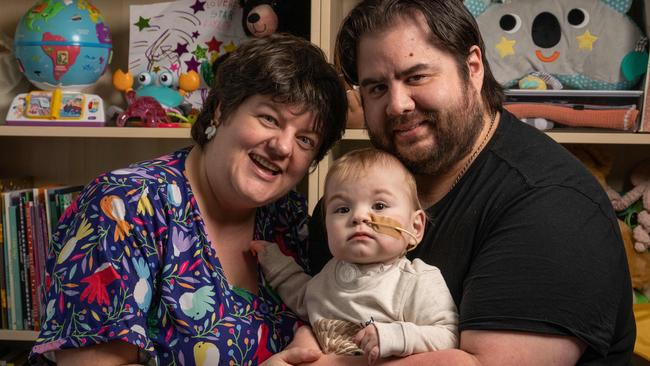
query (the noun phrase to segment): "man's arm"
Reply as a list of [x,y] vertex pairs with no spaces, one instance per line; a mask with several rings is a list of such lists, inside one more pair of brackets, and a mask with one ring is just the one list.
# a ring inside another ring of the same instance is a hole
[[[451,349],[417,354],[402,358],[381,359],[374,365],[393,366],[427,365],[431,366],[444,365],[471,366],[518,366],[522,365],[533,366],[549,366],[574,365],[587,346],[578,339],[570,337],[555,336],[521,332],[487,331],[468,330],[461,332],[460,343],[460,349]],[[315,362],[306,364],[311,366],[326,365],[367,365],[366,357],[359,356],[338,356],[329,354],[322,357]]]

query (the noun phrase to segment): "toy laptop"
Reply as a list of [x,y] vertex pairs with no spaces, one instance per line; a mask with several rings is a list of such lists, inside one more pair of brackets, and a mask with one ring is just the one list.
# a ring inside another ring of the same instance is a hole
[[85,126],[100,127],[105,125],[105,117],[102,100],[98,95],[78,92],[64,91],[58,88],[50,91],[34,91],[17,95],[12,101],[6,119],[6,125],[53,126]]

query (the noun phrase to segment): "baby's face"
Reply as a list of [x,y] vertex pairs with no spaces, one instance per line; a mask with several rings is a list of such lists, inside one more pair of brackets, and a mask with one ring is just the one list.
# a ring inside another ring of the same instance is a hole
[[424,223],[424,215],[421,210],[416,210],[411,200],[403,172],[382,167],[372,167],[355,179],[340,180],[338,176],[329,181],[326,190],[326,224],[330,251],[335,258],[352,263],[362,264],[391,262],[403,254],[409,241],[413,243],[414,239],[405,234],[395,235],[396,231],[377,232],[370,223],[371,215],[387,217],[398,223],[401,228],[410,231],[420,238]]

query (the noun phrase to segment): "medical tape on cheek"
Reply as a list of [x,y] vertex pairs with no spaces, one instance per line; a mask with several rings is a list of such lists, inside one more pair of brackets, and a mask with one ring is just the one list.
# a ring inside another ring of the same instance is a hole
[[414,234],[407,230],[401,227],[400,222],[390,217],[379,215],[369,214],[371,221],[367,222],[376,232],[388,235],[395,238],[401,238],[403,233],[405,233],[414,239],[417,244],[417,239]]

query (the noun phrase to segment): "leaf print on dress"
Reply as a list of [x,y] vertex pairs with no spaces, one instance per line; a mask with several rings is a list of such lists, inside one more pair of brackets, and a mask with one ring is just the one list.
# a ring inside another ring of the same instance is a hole
[[195,344],[193,349],[194,353],[194,361],[197,366],[218,366],[220,359],[220,353],[218,349],[214,344],[207,342],[200,341]]
[[150,216],[154,215],[153,214],[153,207],[148,197],[149,191],[149,187],[145,187],[139,198],[137,206],[137,212],[138,214],[142,214],[146,213]]
[[177,227],[173,227],[172,231],[171,242],[172,240],[173,250],[174,256],[178,257],[182,253],[184,252],[192,246],[193,242],[189,236],[185,236],[184,232],[177,229]]
[[85,217],[84,217],[76,233],[73,237],[68,240],[59,253],[57,260],[57,264],[61,264],[68,258],[75,248],[78,241],[93,233],[93,230],[90,224]]
[[92,274],[82,279],[81,282],[89,284],[83,291],[80,298],[83,302],[87,298],[90,305],[96,300],[99,305],[109,305],[108,294],[106,288],[107,285],[120,278],[119,275],[110,263],[104,263]]
[[110,195],[102,198],[100,202],[100,205],[103,212],[107,217],[116,222],[116,225],[113,240],[117,242],[119,238],[120,242],[125,239],[125,236],[129,235],[130,229],[129,223],[124,220],[126,213],[124,202],[119,196],[114,195]]
[[145,262],[143,258],[132,258],[132,262],[139,279],[136,284],[133,295],[136,302],[139,308],[143,310],[143,312],[147,312],[149,308],[151,302],[152,294],[151,287],[149,283],[150,271],[148,266]]
[[213,286],[209,285],[200,288],[194,292],[187,292],[180,296],[179,302],[181,309],[185,315],[194,319],[194,320],[198,320],[204,317],[209,310],[213,310],[211,305],[215,304],[214,298]]
[[182,203],[182,196],[179,188],[176,182],[172,182],[172,183],[167,185],[167,197],[168,201],[174,206],[179,208]]

